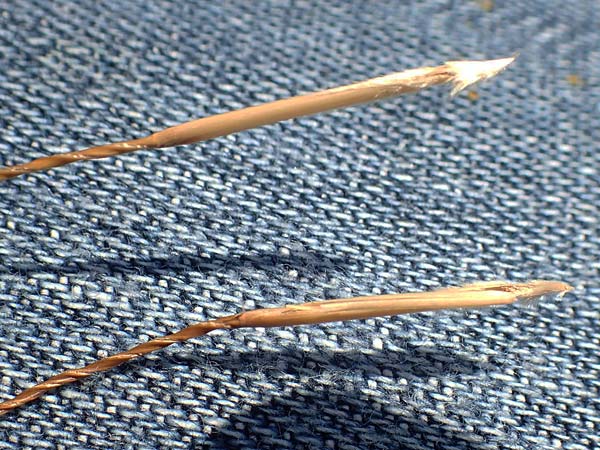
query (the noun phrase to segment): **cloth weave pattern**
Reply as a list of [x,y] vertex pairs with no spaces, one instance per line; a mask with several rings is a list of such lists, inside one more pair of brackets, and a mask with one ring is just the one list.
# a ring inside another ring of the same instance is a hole
[[405,316],[296,328],[217,332],[61,389],[0,419],[0,449],[257,449],[600,449],[600,323],[599,310],[600,226],[600,90],[599,15],[595,1],[315,1],[73,1],[11,0],[0,4],[0,164],[7,165],[58,152],[141,136],[194,118],[446,60],[505,57],[520,50],[519,60],[502,75],[450,101],[445,88],[436,88],[417,95],[288,122],[180,148],[135,153],[113,159],[73,165],[0,183],[0,399],[7,399],[36,382],[194,323],[247,309],[358,295],[426,290],[481,280],[559,279],[577,287],[561,301],[546,300],[537,305]]

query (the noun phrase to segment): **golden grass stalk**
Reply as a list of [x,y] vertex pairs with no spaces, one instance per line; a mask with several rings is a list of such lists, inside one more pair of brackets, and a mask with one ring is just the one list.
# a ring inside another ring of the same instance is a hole
[[416,92],[436,85],[448,83],[452,85],[452,95],[479,81],[495,76],[513,62],[515,57],[494,60],[476,61],[451,61],[436,67],[424,67],[391,74],[344,86],[249,107],[199,119],[171,127],[142,138],[96,146],[82,150],[42,157],[29,162],[0,169],[0,180],[6,180],[25,174],[46,170],[80,161],[106,158],[141,150],[156,149],[189,144],[295,118]]
[[105,358],[81,368],[68,370],[26,390],[12,399],[0,404],[0,415],[5,414],[34,400],[50,390],[69,384],[97,373],[106,371],[127,362],[177,343],[201,336],[218,329],[230,330],[240,328],[294,326],[360,319],[454,308],[471,308],[510,304],[520,300],[528,301],[550,294],[563,294],[573,289],[569,285],[559,281],[536,280],[524,283],[514,283],[499,281],[477,283],[459,287],[445,288],[430,292],[380,295],[312,302],[275,308],[257,309],[213,320],[197,323],[172,334],[152,340],[120,353]]

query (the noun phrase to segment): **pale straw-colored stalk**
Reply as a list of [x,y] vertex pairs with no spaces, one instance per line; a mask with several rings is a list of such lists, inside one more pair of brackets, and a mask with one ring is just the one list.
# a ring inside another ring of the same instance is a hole
[[436,67],[424,67],[391,74],[344,86],[249,107],[199,119],[171,127],[142,138],[96,146],[86,149],[42,157],[29,162],[0,169],[0,180],[5,180],[25,174],[46,170],[80,161],[106,158],[136,151],[178,146],[206,140],[290,119],[314,114],[416,92],[436,85],[448,83],[452,85],[452,95],[477,82],[495,76],[515,60],[514,56],[495,60],[475,61],[451,61]]
[[536,280],[524,283],[512,283],[501,281],[485,282],[472,284],[462,287],[445,288],[430,292],[380,295],[312,302],[275,308],[265,308],[242,312],[238,314],[194,324],[175,333],[146,342],[131,349],[100,360],[81,368],[68,370],[26,390],[12,399],[0,404],[0,416],[38,398],[48,391],[71,383],[97,373],[106,371],[127,362],[171,345],[204,335],[214,330],[223,329],[230,330],[239,328],[292,326],[333,322],[455,308],[475,308],[509,304],[521,300],[527,301],[551,294],[563,294],[573,289],[569,285],[559,281]]

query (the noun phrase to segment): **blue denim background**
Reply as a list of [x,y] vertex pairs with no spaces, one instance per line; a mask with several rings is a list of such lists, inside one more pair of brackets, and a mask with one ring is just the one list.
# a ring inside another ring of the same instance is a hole
[[425,290],[477,280],[558,278],[578,288],[561,301],[549,300],[537,305],[407,316],[297,328],[217,332],[52,393],[0,420],[0,449],[174,448],[454,449],[591,448],[600,446],[599,210],[600,206],[600,61],[598,1],[516,1],[322,2],[31,1],[9,0],[0,4],[0,164],[14,164],[45,155],[138,136],[187,120],[248,105],[450,59],[503,57],[520,50],[518,62],[496,79],[476,88],[479,99],[464,94],[450,101],[447,88],[436,88],[418,95],[289,122],[177,149],[141,152],[114,159],[78,164],[0,184],[0,398],[5,399],[50,376],[199,321],[253,308],[362,294]]

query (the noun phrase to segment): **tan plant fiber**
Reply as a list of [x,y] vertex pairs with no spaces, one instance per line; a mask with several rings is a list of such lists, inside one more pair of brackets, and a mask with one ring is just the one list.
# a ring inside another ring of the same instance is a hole
[[0,416],[36,399],[50,390],[69,384],[97,373],[106,371],[127,362],[171,345],[204,335],[214,330],[256,327],[273,327],[292,326],[342,321],[455,308],[473,308],[509,304],[518,301],[529,301],[546,295],[557,294],[561,295],[573,289],[568,284],[558,281],[537,280],[524,283],[511,283],[503,281],[482,282],[459,287],[446,288],[429,292],[379,295],[311,302],[302,304],[252,310],[229,316],[192,325],[175,333],[146,342],[131,349],[100,360],[81,368],[68,370],[26,390],[12,399],[0,404]]
[[156,149],[189,144],[295,118],[416,92],[440,84],[452,84],[452,95],[475,83],[495,76],[513,62],[515,57],[478,61],[451,61],[436,67],[425,67],[391,74],[344,86],[249,107],[199,119],[171,127],[142,138],[97,146],[81,150],[42,157],[26,163],[0,169],[0,180],[6,180],[25,174],[46,170],[80,161],[106,158],[141,150]]

